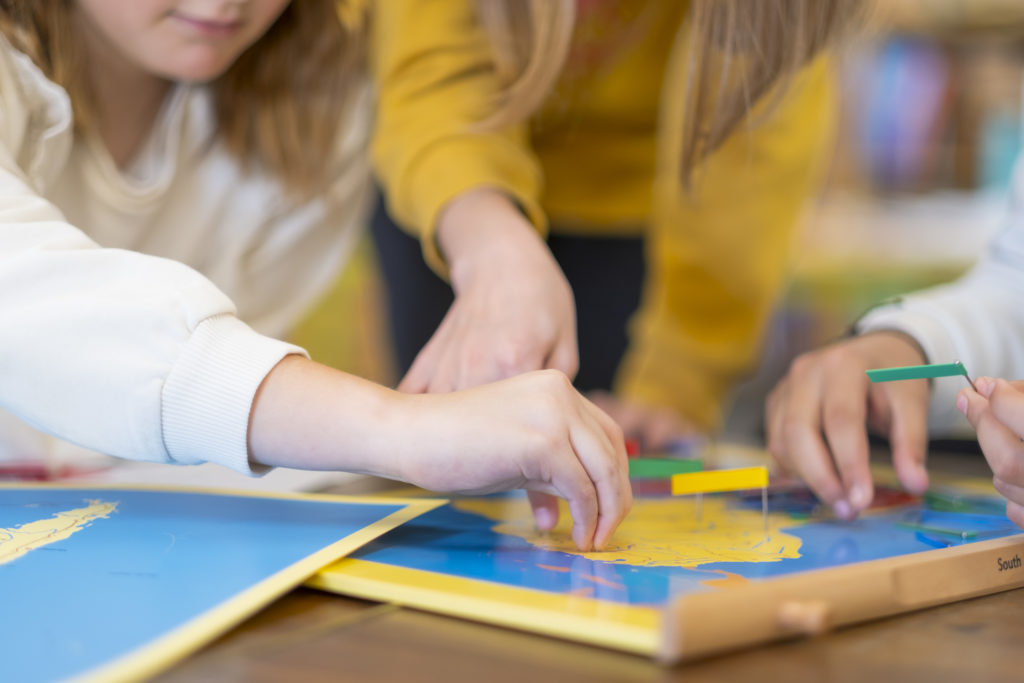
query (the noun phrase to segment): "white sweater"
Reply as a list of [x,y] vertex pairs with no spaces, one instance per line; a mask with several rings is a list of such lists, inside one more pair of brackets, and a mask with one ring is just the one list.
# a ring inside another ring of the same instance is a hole
[[[907,333],[920,343],[930,363],[943,363],[961,360],[972,377],[985,376],[1019,379],[1024,378],[1024,156],[1016,169],[1009,205],[1004,224],[983,258],[966,274],[955,282],[906,296],[891,304],[872,310],[857,325],[858,332],[892,329]],[[933,379],[928,427],[933,435],[967,434],[973,431],[955,406],[955,395],[967,385],[962,377]]]
[[[243,171],[215,139],[210,93],[205,88],[179,86],[169,97],[148,140],[128,170],[118,170],[102,146],[74,134],[68,94],[43,76],[27,57],[0,40],[0,409],[0,459],[45,458],[71,444],[123,458],[180,463],[211,461],[248,473],[247,430],[253,394],[280,358],[303,350],[277,340],[333,281],[364,224],[369,188],[365,149],[368,114],[364,95],[349,113],[338,112],[346,121],[329,192],[301,206],[289,202],[281,186],[270,175]],[[25,423],[64,441],[44,437]]]

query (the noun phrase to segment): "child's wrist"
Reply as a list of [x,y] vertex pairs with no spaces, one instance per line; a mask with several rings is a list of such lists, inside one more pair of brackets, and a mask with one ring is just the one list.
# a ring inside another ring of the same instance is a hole
[[394,478],[400,469],[395,459],[397,435],[402,433],[405,417],[397,405],[404,395],[371,382],[321,365],[302,357],[287,357],[265,379],[254,401],[249,430],[250,458],[252,462],[272,466],[338,470]]
[[481,188],[465,193],[448,204],[442,213],[437,229],[438,244],[450,268],[452,283],[456,291],[481,275],[490,276],[496,267],[508,265],[518,257],[544,247],[534,228],[516,208],[513,201],[496,189]]
[[899,330],[879,329],[866,332],[860,336],[864,343],[870,346],[873,352],[874,360],[884,365],[919,365],[929,362],[927,357],[919,342],[911,336]]

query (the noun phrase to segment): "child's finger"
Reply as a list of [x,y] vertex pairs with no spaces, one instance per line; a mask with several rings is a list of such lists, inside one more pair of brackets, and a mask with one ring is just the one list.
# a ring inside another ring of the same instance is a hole
[[600,507],[599,497],[593,481],[570,444],[566,443],[560,453],[551,453],[550,465],[552,473],[550,486],[542,484],[528,486],[533,490],[556,494],[567,501],[573,522],[572,529],[572,539],[580,550],[587,551],[592,548]]
[[788,400],[788,391],[789,379],[783,379],[771,392],[765,402],[765,413],[764,420],[767,431],[767,444],[769,452],[773,459],[782,469],[789,471],[785,440],[782,434],[782,427],[785,413],[784,408]]
[[650,450],[664,450],[674,443],[683,442],[697,433],[695,429],[670,408],[665,407],[651,411],[646,422],[642,441]]
[[576,341],[574,337],[568,337],[560,341],[556,346],[545,363],[546,368],[559,370],[567,375],[570,379],[574,378],[578,371],[579,363],[579,356]]
[[444,333],[445,329],[439,328],[416,357],[405,376],[400,382],[397,389],[404,393],[426,393],[440,356],[441,348],[441,337]]
[[620,523],[632,508],[633,500],[629,475],[628,455],[626,450],[624,434],[622,428],[606,413],[589,400],[583,397],[585,408],[599,425],[606,435],[614,453],[614,463],[617,469],[614,483],[620,502],[620,516],[605,530],[599,527],[596,542],[603,548],[608,539]]
[[956,400],[957,409],[964,414],[967,419],[976,430],[978,426],[977,422],[981,415],[988,410],[988,402],[986,398],[979,393],[969,389],[963,389],[958,394]]
[[1008,502],[1006,510],[1007,517],[1019,527],[1024,529],[1024,506],[1014,502]]
[[844,518],[852,517],[853,511],[844,499],[844,491],[834,467],[832,457],[821,437],[820,417],[822,401],[820,379],[814,378],[804,382],[793,382],[789,388],[789,398],[781,424],[786,459],[792,464],[799,474],[821,500],[834,507],[837,515]]
[[[447,393],[461,389],[474,387],[487,382],[471,382],[467,376],[467,358],[470,354],[465,349],[456,346],[459,340],[459,335],[464,334],[459,325],[460,319],[454,317],[438,335],[437,353],[427,378],[427,393]],[[492,382],[500,378],[495,376],[490,378]]]
[[1000,421],[989,408],[988,403],[982,396],[971,391],[962,392],[958,398],[958,407],[966,403],[966,415],[975,428],[981,449],[995,476],[1006,483],[1018,486],[1024,486],[1024,442]]
[[533,490],[528,490],[527,496],[532,509],[537,529],[542,532],[547,532],[553,529],[557,524],[559,517],[559,505],[557,497],[545,492]]
[[[628,465],[620,431],[616,425],[602,425],[597,414],[591,412],[585,403],[580,415],[582,424],[575,425],[570,428],[570,440],[575,451],[592,482],[598,498],[597,522],[593,537],[594,548],[601,549],[630,508],[632,499],[628,476]],[[616,436],[619,442],[618,447],[612,443]]]
[[928,405],[927,392],[916,392],[914,386],[893,387],[889,394],[889,407],[891,415],[890,442],[893,454],[893,461],[899,480],[905,489],[913,493],[923,493],[928,487],[929,481],[925,463],[927,454],[928,414]]
[[1007,483],[998,477],[994,477],[993,482],[996,489],[1002,495],[1009,501],[1013,502],[1019,505],[1024,505],[1024,486]]
[[606,412],[595,403],[585,396],[581,396],[585,409],[596,422],[608,438],[610,444],[614,451],[622,473],[628,478],[628,457],[626,451],[624,434],[620,425]]
[[869,452],[867,435],[865,427],[867,416],[867,380],[861,381],[859,372],[857,377],[842,378],[835,387],[825,387],[822,409],[822,419],[825,436],[841,479],[845,498],[854,513],[866,509],[873,497],[873,487],[869,464]]
[[995,381],[994,386],[988,397],[989,406],[995,416],[1019,437],[1024,437],[1024,392],[1016,388],[1008,382],[1000,379]]
[[459,350],[461,365],[457,388],[463,388],[501,380],[528,372],[544,369],[548,358],[547,344],[526,336],[508,334],[501,338],[495,339],[492,334],[479,334],[479,328],[470,319],[468,328],[460,331],[461,337]]

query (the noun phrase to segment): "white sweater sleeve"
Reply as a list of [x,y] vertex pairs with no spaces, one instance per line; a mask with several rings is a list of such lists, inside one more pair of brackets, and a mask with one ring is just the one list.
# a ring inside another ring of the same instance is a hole
[[91,449],[126,458],[182,463],[215,462],[251,474],[247,451],[247,433],[251,402],[260,383],[283,356],[303,350],[256,333],[235,317],[233,303],[206,278],[181,263],[124,250],[102,248],[64,220],[60,212],[34,191],[14,158],[9,137],[0,135],[0,236],[0,405],[39,429]]
[[[1018,164],[1012,196],[1005,224],[986,254],[972,270],[953,283],[909,295],[894,303],[872,310],[857,325],[858,332],[888,329],[901,331],[913,337],[922,347],[929,363],[944,363],[960,359],[973,377],[984,376],[1024,379],[1024,162]],[[970,433],[970,426],[955,407],[955,395],[967,385],[961,377],[934,379],[929,414],[929,429],[935,435]]]

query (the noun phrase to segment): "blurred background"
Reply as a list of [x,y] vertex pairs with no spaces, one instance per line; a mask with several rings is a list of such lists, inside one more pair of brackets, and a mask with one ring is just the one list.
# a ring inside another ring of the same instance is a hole
[[880,0],[866,33],[843,52],[840,72],[841,118],[833,163],[825,187],[806,212],[791,285],[770,332],[760,370],[738,393],[725,431],[734,439],[760,439],[764,398],[797,354],[841,338],[868,308],[894,296],[956,278],[980,256],[1004,216],[1006,194],[1024,130],[1024,3],[1019,0]]
[[[738,392],[725,429],[729,440],[761,440],[763,399],[796,354],[841,337],[867,308],[892,296],[956,278],[979,256],[1003,216],[1005,195],[1024,128],[1024,0],[881,0],[867,33],[844,51],[841,62],[842,119],[827,183],[806,211],[791,285],[768,334],[761,368]],[[388,384],[396,383],[385,326],[382,289],[375,272],[372,251],[368,243],[326,303],[334,314],[312,316],[319,328],[300,330],[297,336],[319,360]]]

